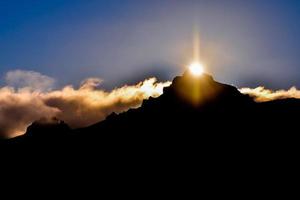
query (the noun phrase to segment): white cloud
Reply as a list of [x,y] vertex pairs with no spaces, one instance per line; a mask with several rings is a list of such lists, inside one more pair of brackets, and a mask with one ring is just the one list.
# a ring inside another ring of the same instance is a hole
[[48,91],[52,89],[54,85],[55,81],[54,79],[45,75],[43,75],[37,72],[32,71],[16,70],[6,72],[5,79],[7,86],[10,86],[16,88],[27,88],[36,91]]

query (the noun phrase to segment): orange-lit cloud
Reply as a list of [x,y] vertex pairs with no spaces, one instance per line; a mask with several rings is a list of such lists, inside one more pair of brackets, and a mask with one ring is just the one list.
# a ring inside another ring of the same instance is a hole
[[[140,106],[143,100],[151,97],[157,97],[162,94],[163,88],[169,86],[172,82],[157,82],[156,78],[151,78],[134,85],[128,85],[108,91],[98,88],[101,84],[102,80],[97,78],[91,78],[84,80],[78,88],[73,87],[72,85],[66,86],[60,89],[53,90],[55,80],[49,77],[36,72],[16,70],[7,73],[5,77],[7,85],[0,88],[0,136],[11,137],[23,134],[30,123],[41,118],[49,118],[56,117],[63,120],[73,128],[77,128],[90,125],[105,119],[110,113],[114,112],[118,113],[123,112],[131,108],[135,108]],[[254,98],[256,102],[263,102],[277,99],[292,98],[300,98],[300,91],[293,87],[288,90],[282,90],[274,91],[260,87],[255,88],[243,88],[239,89],[243,94],[247,94]]]
[[[29,72],[23,71],[25,75],[18,71],[10,80],[17,82],[19,81],[17,77],[22,77],[27,76],[28,80],[34,80],[18,88],[11,86],[7,86],[0,88],[0,136],[11,137],[24,133],[28,125],[34,121],[44,117],[56,117],[66,122],[73,128],[87,126],[102,120],[108,115],[113,112],[121,113],[131,108],[139,107],[144,99],[161,95],[164,87],[169,86],[172,82],[166,82],[160,83],[154,78],[148,79],[135,85],[128,85],[108,91],[97,89],[102,80],[95,78],[90,78],[82,82],[80,88],[75,88],[70,85],[58,90],[49,90],[49,87],[52,86],[52,79],[46,76],[33,72]],[[39,88],[36,80],[45,83],[42,88]]]
[[254,88],[243,88],[239,89],[241,93],[246,94],[247,94],[253,98],[254,98],[255,101],[260,102],[264,102],[278,99],[295,98],[300,98],[300,91],[295,87],[293,87],[287,90],[278,90],[274,91],[269,89],[267,89],[261,86],[260,87]]

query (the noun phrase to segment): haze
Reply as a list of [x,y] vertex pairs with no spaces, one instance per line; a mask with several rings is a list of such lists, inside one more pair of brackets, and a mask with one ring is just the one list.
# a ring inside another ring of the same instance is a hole
[[158,79],[170,80],[175,74],[179,74],[192,59],[193,45],[193,32],[196,26],[200,33],[200,48],[201,58],[207,63],[208,71],[214,75],[218,80],[234,84],[240,87],[252,87],[263,85],[269,88],[287,88],[300,85],[298,78],[300,74],[299,63],[300,41],[299,37],[300,25],[300,1],[238,0],[228,0],[202,1],[187,0],[183,1],[175,0],[104,0],[100,1],[66,0],[45,0],[41,1],[27,0],[0,1],[0,72],[2,76],[9,71],[18,69],[35,71],[54,78],[56,82],[56,87],[72,84],[78,85],[81,80],[90,77],[96,77],[104,80],[103,86],[109,88],[119,86],[124,83],[140,81],[155,75]]

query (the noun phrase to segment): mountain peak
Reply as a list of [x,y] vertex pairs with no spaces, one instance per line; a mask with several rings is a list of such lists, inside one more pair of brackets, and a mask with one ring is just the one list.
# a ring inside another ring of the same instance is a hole
[[249,97],[240,93],[237,88],[233,86],[216,82],[211,75],[204,73],[199,76],[193,76],[190,72],[186,71],[182,76],[175,77],[173,81],[171,86],[164,89],[164,95],[172,95],[176,98],[179,98],[186,101],[186,102],[196,106],[200,106],[207,103],[213,103],[220,100],[224,101],[233,101],[237,100],[239,101],[242,99],[249,101],[253,101]]

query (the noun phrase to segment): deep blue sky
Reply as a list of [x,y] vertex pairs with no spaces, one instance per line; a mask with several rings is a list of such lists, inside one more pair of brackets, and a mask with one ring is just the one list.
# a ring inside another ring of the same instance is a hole
[[137,80],[149,75],[158,75],[162,77],[169,78],[183,70],[184,65],[188,64],[192,58],[192,50],[193,29],[197,25],[201,36],[201,57],[207,64],[207,68],[217,79],[240,86],[250,86],[265,85],[269,87],[286,88],[293,85],[300,86],[300,1],[294,0],[187,0],[57,0],[0,0],[0,74],[4,75],[7,71],[15,69],[34,70],[57,79],[59,84],[78,83],[83,79],[89,77],[99,77],[104,79],[107,86],[114,86],[128,80]]

